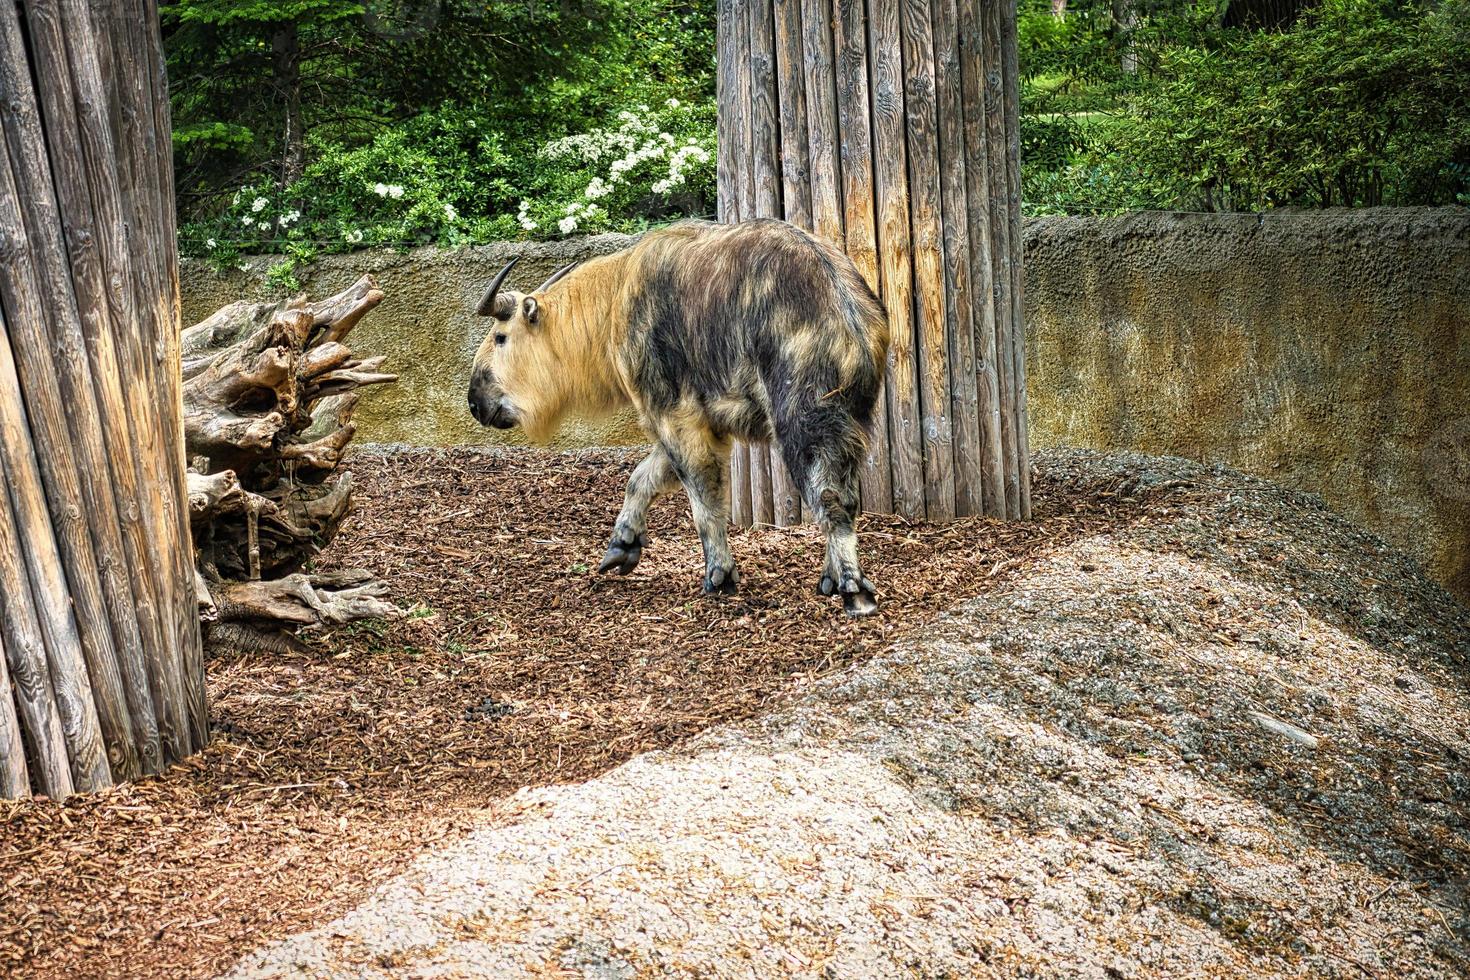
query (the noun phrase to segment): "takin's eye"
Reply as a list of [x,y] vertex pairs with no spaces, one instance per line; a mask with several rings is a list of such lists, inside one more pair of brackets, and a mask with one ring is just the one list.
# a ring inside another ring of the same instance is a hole
[[497,333],[494,337],[495,346],[503,346],[507,340],[507,335],[503,333]]

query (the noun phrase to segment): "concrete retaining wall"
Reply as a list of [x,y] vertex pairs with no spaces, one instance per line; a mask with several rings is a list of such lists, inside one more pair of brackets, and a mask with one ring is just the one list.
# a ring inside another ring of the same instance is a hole
[[[1132,449],[1223,462],[1314,493],[1421,559],[1438,579],[1470,597],[1470,210],[1460,208],[1247,215],[1136,215],[1118,219],[1052,218],[1030,220],[1026,227],[1028,386],[1033,444]],[[469,361],[486,326],[470,312],[487,278],[515,250],[525,252],[515,282],[534,285],[564,260],[621,248],[627,238],[607,235],[564,242],[400,254],[376,252],[326,258],[300,277],[310,295],[325,295],[370,271],[389,295],[355,335],[358,350],[386,353],[402,381],[365,399],[359,415],[362,440],[438,444],[506,441],[472,423],[464,404]],[[184,263],[184,319],[191,324],[234,298],[264,295],[263,272],[270,260],[256,259],[242,272],[220,274],[200,263]],[[570,427],[562,435],[568,444],[641,442],[631,419]]]

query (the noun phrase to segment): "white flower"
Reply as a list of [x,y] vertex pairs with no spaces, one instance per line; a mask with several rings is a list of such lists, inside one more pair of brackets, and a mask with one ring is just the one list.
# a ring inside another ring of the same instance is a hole
[[293,210],[284,214],[277,219],[277,224],[284,228],[300,219],[301,215],[300,210]]
[[601,177],[594,177],[588,184],[584,192],[584,196],[591,200],[595,200],[608,195],[612,189]]
[[251,226],[254,222],[254,219],[249,215],[247,215],[242,218],[242,224],[247,227]]
[[271,229],[271,225],[268,221],[259,222],[257,226],[260,231],[267,231]]
[[539,227],[537,223],[529,217],[529,201],[522,200],[519,205],[517,216],[517,221],[522,228],[527,231],[532,231]]
[[389,185],[387,191],[389,196],[394,199],[398,199],[402,197],[404,193],[404,188],[399,185]]
[[671,189],[673,185],[671,181],[667,179],[663,179],[654,183],[651,188],[653,192],[662,194],[667,192]]
[[354,244],[363,241],[364,233],[360,230],[355,229],[348,232],[345,236],[345,240],[349,243]]
[[569,215],[559,221],[558,226],[562,234],[569,234],[577,228],[578,222],[575,216]]
[[212,250],[217,247],[217,240],[211,237],[207,239],[205,244],[207,248]]
[[446,203],[444,206],[444,210],[447,220],[454,221],[457,219],[457,213],[452,204]]
[[680,104],[679,100],[675,98],[669,98],[665,104],[667,108],[674,109],[679,108]]
[[389,186],[380,182],[375,184],[373,189],[378,196],[383,197],[387,196],[389,192]]
[[264,209],[268,204],[268,200],[263,197],[257,197],[252,201],[251,210],[253,213],[257,213]]

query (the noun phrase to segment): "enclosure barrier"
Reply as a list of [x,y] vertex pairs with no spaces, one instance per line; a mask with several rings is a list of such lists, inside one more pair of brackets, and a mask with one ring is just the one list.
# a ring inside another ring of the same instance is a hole
[[[862,474],[864,509],[935,520],[978,514],[1007,518],[1030,515],[1021,289],[1016,8],[1011,0],[719,0],[718,193],[722,221],[782,217],[845,249],[887,308],[893,338],[885,391]],[[757,445],[736,445],[732,452],[732,516],[739,523],[795,524],[801,517],[801,497],[778,453]]]
[[207,735],[200,636],[184,474],[171,138],[162,49],[154,0],[93,4],[80,0],[4,0],[0,7],[0,451],[4,478],[0,513],[0,797],[40,793],[56,798],[157,771],[203,746]]

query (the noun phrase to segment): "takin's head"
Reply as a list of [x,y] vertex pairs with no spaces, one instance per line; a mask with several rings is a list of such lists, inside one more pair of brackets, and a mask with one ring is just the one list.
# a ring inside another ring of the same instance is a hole
[[499,289],[518,259],[512,259],[492,280],[477,309],[478,315],[493,318],[493,324],[475,355],[468,394],[470,412],[481,425],[505,430],[523,423],[532,439],[539,439],[552,423],[541,402],[548,390],[555,387],[555,378],[545,376],[553,367],[548,361],[543,328],[545,291],[572,269],[576,262],[562,267],[531,294]]

